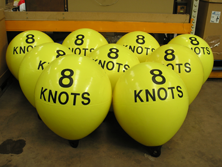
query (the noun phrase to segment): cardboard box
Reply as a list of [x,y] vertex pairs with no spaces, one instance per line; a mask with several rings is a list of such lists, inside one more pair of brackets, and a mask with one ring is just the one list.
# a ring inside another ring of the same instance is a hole
[[4,84],[4,81],[8,78],[5,76],[8,76],[8,70],[6,62],[6,50],[8,45],[7,38],[5,23],[4,14],[4,10],[2,9],[0,9],[0,40],[1,38],[0,47],[0,88],[3,82]]
[[222,59],[222,0],[201,0],[199,4],[198,16],[197,20],[196,31],[196,35],[197,35],[201,37],[208,42],[214,53],[214,58],[217,59]]
[[126,0],[83,0],[85,1],[77,0],[68,0],[68,11],[77,12],[122,12],[127,13],[125,12],[134,13],[132,12],[139,13],[154,13],[169,14],[173,14],[174,2],[174,0],[154,0],[156,1],[150,0],[143,0],[135,1],[137,0],[132,1]]
[[4,10],[5,6],[5,0],[0,0],[0,9],[3,8]]

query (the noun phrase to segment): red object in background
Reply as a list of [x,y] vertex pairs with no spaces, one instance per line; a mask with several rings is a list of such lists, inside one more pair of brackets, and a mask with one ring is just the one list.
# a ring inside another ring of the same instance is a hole
[[19,7],[21,4],[25,3],[25,0],[20,0],[18,4]]

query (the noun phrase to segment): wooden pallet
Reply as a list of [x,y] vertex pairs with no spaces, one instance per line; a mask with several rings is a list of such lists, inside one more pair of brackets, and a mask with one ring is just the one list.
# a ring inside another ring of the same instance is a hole
[[222,78],[222,71],[212,71],[209,77],[210,78]]

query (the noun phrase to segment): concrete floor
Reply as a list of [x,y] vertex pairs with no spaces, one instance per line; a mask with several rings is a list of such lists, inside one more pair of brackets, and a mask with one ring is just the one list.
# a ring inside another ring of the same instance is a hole
[[73,148],[69,145],[68,141],[56,135],[45,126],[43,122],[38,119],[35,108],[31,106],[24,96],[19,86],[18,81],[12,78],[11,82],[0,96],[0,167],[81,167],[101,167],[105,166],[114,167],[136,167],[140,166],[159,167],[222,167],[222,103],[221,99],[222,95],[222,79],[209,79],[203,86],[198,96],[190,106],[187,117],[182,127],[174,137],[162,147],[162,154],[157,158],[150,156],[146,147],[138,143],[128,136],[120,127],[115,119],[114,115],[110,113],[107,118],[98,129],[88,136],[80,140],[78,148]]

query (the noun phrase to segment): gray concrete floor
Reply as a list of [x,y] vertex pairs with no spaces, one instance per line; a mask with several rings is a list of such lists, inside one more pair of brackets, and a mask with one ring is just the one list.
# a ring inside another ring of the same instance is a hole
[[150,156],[146,147],[138,143],[128,136],[120,127],[115,119],[114,115],[110,113],[105,121],[92,133],[88,136],[80,140],[78,148],[73,148],[69,145],[68,141],[56,135],[45,126],[43,122],[38,119],[35,108],[31,106],[24,96],[19,86],[18,81],[12,79],[12,81],[2,94],[0,100],[0,167],[83,167],[98,167],[102,166],[117,167],[136,167],[140,166],[159,167],[222,167],[222,79],[209,79],[203,86],[198,96],[190,106],[187,117],[183,125],[178,132],[170,141],[163,145],[162,150],[162,154],[157,158]]

